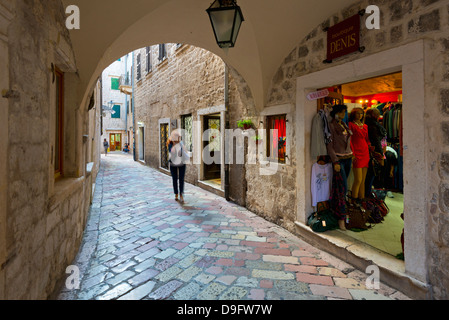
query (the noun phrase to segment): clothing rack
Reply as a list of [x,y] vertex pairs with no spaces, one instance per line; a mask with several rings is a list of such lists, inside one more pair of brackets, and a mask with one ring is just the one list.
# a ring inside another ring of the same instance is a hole
[[383,118],[382,122],[384,127],[387,131],[387,141],[391,143],[397,143],[397,142],[401,143],[402,119],[402,104],[398,103],[394,104],[391,104],[384,109]]

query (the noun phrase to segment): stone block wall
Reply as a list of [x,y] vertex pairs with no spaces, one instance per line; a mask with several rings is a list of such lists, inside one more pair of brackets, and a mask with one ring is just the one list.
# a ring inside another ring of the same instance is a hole
[[[167,48],[168,58],[162,62],[158,61],[159,51],[159,46],[152,46],[150,51],[151,57],[151,71],[146,74],[146,48],[135,52],[135,57],[140,52],[141,60],[142,80],[138,81],[135,87],[135,106],[136,122],[143,122],[145,126],[145,163],[155,168],[159,168],[159,119],[179,119],[182,114],[192,114],[195,121],[199,110],[224,104],[224,80],[225,66],[222,60],[209,52],[195,47],[170,44]],[[293,231],[296,212],[295,149],[294,137],[295,133],[293,125],[289,136],[291,140],[290,163],[286,165],[281,165],[277,173],[269,176],[260,175],[260,165],[247,164],[248,158],[246,155],[246,165],[234,164],[230,166],[230,195],[231,199],[269,220]],[[252,119],[256,129],[265,129],[265,118],[256,109],[251,91],[242,76],[233,68],[229,66],[229,107],[228,118],[231,129],[238,129],[237,124],[239,120],[248,118]],[[197,184],[199,166],[188,166],[186,177],[187,182]],[[294,107],[289,118],[295,119]]]
[[[188,46],[179,47],[175,44],[166,44],[167,56],[163,61],[159,60],[159,45],[151,46],[151,69],[146,73],[146,48],[142,49],[135,53],[135,59],[137,59],[137,54],[141,53],[142,69],[142,79],[136,79],[135,92],[135,121],[145,123],[145,161],[147,165],[159,169],[160,159],[159,132],[159,119],[180,119],[181,115],[193,114],[195,120],[195,111],[202,108],[224,104],[224,88],[223,83],[224,65],[219,58],[209,56],[206,51]],[[196,183],[198,172],[197,166],[189,166],[186,173],[186,181],[190,183]],[[136,151],[140,154],[140,148]],[[137,148],[139,143],[135,143]]]
[[[7,159],[6,208],[6,232],[0,237],[1,247],[5,249],[5,260],[1,264],[0,299],[48,299],[57,283],[65,274],[66,267],[71,264],[77,252],[84,228],[90,196],[92,180],[85,178],[85,149],[83,139],[83,126],[89,117],[79,106],[76,94],[77,80],[75,61],[68,31],[65,26],[65,10],[61,1],[23,0],[12,1],[2,0],[0,4],[4,4],[10,9],[12,17],[6,32],[9,56],[0,58],[8,60],[9,87],[0,89],[10,89],[13,93],[7,100],[7,105],[8,137],[4,139]],[[64,177],[55,182],[54,168],[55,92],[51,70],[52,64],[65,72],[64,135]]]
[[[379,52],[424,39],[425,43],[425,100],[423,121],[426,129],[424,133],[426,144],[422,146],[429,169],[424,174],[427,178],[427,188],[422,188],[426,198],[428,226],[426,244],[428,255],[428,281],[431,287],[430,296],[436,299],[448,299],[449,273],[446,266],[449,262],[448,223],[449,217],[449,184],[448,180],[449,118],[449,1],[423,0],[392,0],[390,1],[359,1],[321,22],[296,46],[286,58],[273,78],[268,95],[269,106],[287,103],[296,103],[296,79],[301,76],[359,59]],[[369,5],[378,5],[381,13],[381,25],[379,30],[368,30],[362,18],[361,44],[366,50],[362,53],[355,53],[335,60],[331,65],[323,63],[326,58],[326,33],[323,29],[333,25],[355,14],[360,10],[365,9]]]

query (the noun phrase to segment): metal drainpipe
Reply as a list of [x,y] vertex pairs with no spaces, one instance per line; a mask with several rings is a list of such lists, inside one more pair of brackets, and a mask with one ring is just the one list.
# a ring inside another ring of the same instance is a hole
[[225,157],[224,156],[225,162],[225,199],[230,202],[230,179],[229,174],[230,170],[230,166],[229,164],[230,162],[227,155],[231,154],[227,151],[228,144],[227,146],[226,141],[226,134],[228,129],[230,129],[229,112],[229,69],[226,63],[225,66],[225,76],[224,74],[225,82],[225,98],[225,133],[224,137],[225,141],[224,145]]
[[[129,143],[128,136],[128,107],[127,109],[128,103],[128,96],[129,95],[125,94],[125,133],[126,143],[130,144]],[[124,75],[125,79],[124,79],[126,82],[127,63],[128,61],[128,54],[125,59],[125,71]]]
[[134,58],[135,54],[133,50],[132,57],[132,70],[131,74],[132,84],[132,99],[131,103],[132,107],[133,125],[133,157],[134,161],[138,161],[136,159],[136,142],[135,144],[136,138],[136,133],[135,115],[135,95],[134,91],[135,91],[134,71]]
[[100,117],[101,120],[100,125],[100,131],[101,135],[100,139],[100,143],[102,143],[101,138],[103,135],[103,87],[102,74],[100,77],[100,106],[101,110]]

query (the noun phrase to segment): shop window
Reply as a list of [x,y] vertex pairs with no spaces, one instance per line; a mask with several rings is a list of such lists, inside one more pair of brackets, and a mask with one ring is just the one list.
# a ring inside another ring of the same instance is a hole
[[55,178],[62,176],[63,168],[63,91],[63,73],[57,70],[55,73],[56,77],[56,103],[55,112],[56,110],[55,125],[54,158],[54,164]]
[[113,119],[120,119],[121,117],[121,106],[119,105],[114,105],[113,107],[113,111],[111,117]]
[[182,138],[187,150],[190,152],[194,151],[193,150],[193,119],[192,115],[185,115],[181,117],[181,129],[183,129],[183,136]]
[[286,115],[277,115],[273,116],[267,116],[267,157],[270,161],[277,162],[282,164],[286,164],[286,149],[287,141],[286,130],[286,126],[287,122]]

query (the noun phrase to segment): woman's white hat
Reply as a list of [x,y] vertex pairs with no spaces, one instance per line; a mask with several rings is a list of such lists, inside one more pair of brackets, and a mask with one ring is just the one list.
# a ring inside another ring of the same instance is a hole
[[177,129],[173,130],[170,136],[170,140],[173,141],[180,141],[181,135],[180,131]]

